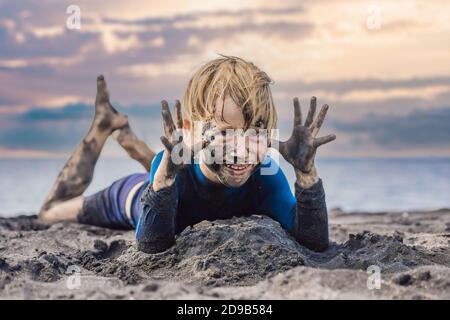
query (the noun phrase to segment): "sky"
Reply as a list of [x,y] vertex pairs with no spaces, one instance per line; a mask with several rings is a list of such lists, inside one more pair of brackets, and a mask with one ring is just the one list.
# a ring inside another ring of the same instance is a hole
[[[154,1],[91,1],[31,0],[9,1],[0,0],[0,158],[66,157],[87,131],[92,118],[96,75],[105,74],[114,106],[120,111],[128,114],[134,131],[154,149],[161,149],[159,138],[162,133],[159,101],[181,98],[190,77],[199,66],[221,54],[238,56],[253,62],[269,74],[273,81],[272,90],[278,112],[281,137],[286,139],[291,131],[293,114],[292,98],[298,96],[305,113],[311,96],[317,96],[319,104],[327,103],[331,107],[321,133],[336,133],[338,140],[321,148],[319,155],[326,157],[450,157],[450,2],[445,0],[423,1],[376,1],[354,0],[276,1],[246,0],[184,1],[176,0]],[[67,20],[72,15],[66,11],[70,5],[79,6],[81,19],[79,29],[67,28]],[[125,153],[111,140],[105,148],[104,156],[124,157]]]

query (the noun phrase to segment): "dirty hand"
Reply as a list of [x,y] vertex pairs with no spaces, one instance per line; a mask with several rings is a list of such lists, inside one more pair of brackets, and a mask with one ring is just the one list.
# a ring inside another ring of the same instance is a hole
[[160,138],[164,146],[164,153],[155,175],[153,183],[153,190],[156,191],[163,188],[171,186],[175,180],[176,174],[183,166],[191,161],[195,157],[194,150],[197,154],[201,147],[197,146],[191,148],[184,143],[183,136],[183,122],[181,112],[181,105],[179,100],[176,100],[174,108],[175,118],[172,117],[167,101],[164,100],[161,102],[162,108],[161,112],[163,121],[164,133]]
[[162,107],[161,112],[163,121],[164,135],[160,138],[164,146],[164,153],[155,175],[153,183],[153,190],[156,191],[165,187],[172,185],[175,180],[176,173],[183,165],[179,163],[175,163],[172,160],[171,154],[175,146],[183,142],[182,135],[181,103],[177,100],[176,101],[174,109],[175,117],[175,122],[172,116],[167,101],[164,100],[160,102]]
[[318,181],[317,172],[314,165],[314,160],[317,148],[322,145],[330,142],[336,139],[336,135],[332,134],[321,137],[317,137],[319,131],[323,123],[329,107],[327,104],[323,105],[317,117],[315,117],[316,107],[316,97],[312,97],[308,114],[304,124],[302,126],[302,117],[300,105],[298,98],[294,98],[293,102],[294,106],[294,125],[291,137],[285,142],[278,141],[278,149],[283,158],[294,167],[297,179],[297,183],[304,188],[310,187]]

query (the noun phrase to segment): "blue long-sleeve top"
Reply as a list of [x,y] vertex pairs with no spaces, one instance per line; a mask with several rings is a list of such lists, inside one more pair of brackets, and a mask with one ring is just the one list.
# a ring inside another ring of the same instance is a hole
[[[324,191],[321,180],[308,189],[303,189],[296,183],[294,197],[284,174],[275,161],[268,156],[259,167],[242,186],[234,188],[212,182],[205,177],[201,171],[199,164],[191,164],[184,167],[178,172],[174,183],[169,187],[161,189],[155,192],[152,187],[154,176],[164,152],[159,152],[152,163],[148,184],[141,198],[142,206],[136,230],[136,237],[139,250],[150,253],[164,251],[174,243],[175,235],[180,232],[186,227],[204,220],[228,219],[234,216],[248,216],[254,214],[264,214],[279,222],[281,226],[297,239],[299,243],[315,251],[324,251],[328,246],[328,230],[327,211]],[[270,166],[275,173],[270,175],[261,174],[261,170]]]

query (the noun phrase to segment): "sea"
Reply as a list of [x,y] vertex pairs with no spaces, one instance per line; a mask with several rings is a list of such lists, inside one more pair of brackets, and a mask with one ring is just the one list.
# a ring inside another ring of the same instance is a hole
[[[316,161],[317,170],[324,183],[328,208],[338,208],[350,212],[366,212],[370,213],[385,211],[406,212],[414,210],[433,210],[443,208],[450,208],[450,158],[357,158],[353,159],[343,158],[323,158]],[[16,216],[22,214],[36,214],[65,161],[61,159],[0,159],[0,216],[7,217]],[[138,163],[130,159],[114,158],[101,158],[97,164],[93,180],[85,194],[91,194],[106,187],[115,180],[132,173],[145,171]],[[293,169],[281,160],[280,165],[292,187],[295,180]]]

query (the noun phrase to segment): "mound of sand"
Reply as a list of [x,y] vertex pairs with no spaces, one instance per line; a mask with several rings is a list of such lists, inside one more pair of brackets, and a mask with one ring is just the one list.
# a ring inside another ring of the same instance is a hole
[[[333,242],[325,253],[315,253],[301,246],[281,228],[278,223],[266,217],[256,216],[211,222],[205,221],[186,229],[177,237],[175,245],[167,251],[157,254],[146,254],[136,250],[133,232],[117,231],[69,223],[57,224],[49,227],[38,222],[36,217],[0,218],[0,298],[249,298],[450,298],[450,257],[448,228],[450,220],[450,211],[428,213],[394,214],[335,214],[330,217],[331,222],[330,231]],[[369,266],[377,266],[381,272],[381,289],[370,290],[367,285]]]

